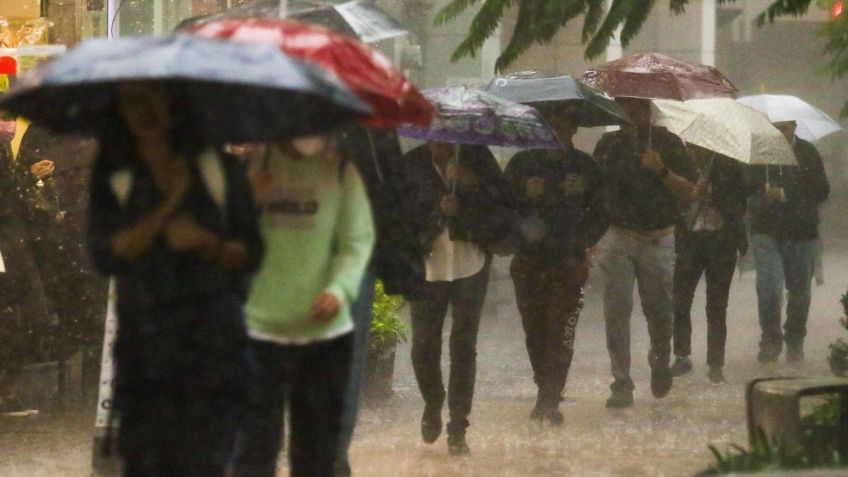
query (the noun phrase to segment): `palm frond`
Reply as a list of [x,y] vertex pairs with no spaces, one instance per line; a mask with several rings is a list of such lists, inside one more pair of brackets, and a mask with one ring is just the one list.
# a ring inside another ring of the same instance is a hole
[[786,16],[792,16],[796,17],[804,15],[810,6],[811,0],[776,0],[763,12],[756,17],[756,22],[757,26],[762,26],[766,23],[772,23],[777,17]]
[[604,0],[585,0],[587,4],[587,11],[584,20],[582,35],[582,42],[585,43],[589,41],[596,32],[604,16]]
[[433,22],[435,26],[440,26],[453,20],[463,12],[477,3],[477,0],[453,0],[440,9],[435,15]]
[[608,46],[611,39],[620,25],[624,22],[631,11],[633,0],[613,0],[610,8],[603,22],[589,43],[585,52],[585,56],[587,60],[591,60],[603,54]]
[[494,34],[500,22],[506,8],[512,5],[515,0],[486,0],[471,23],[468,36],[459,44],[452,54],[451,61],[457,61],[463,57],[468,56],[474,57],[487,39]]
[[654,6],[655,0],[632,0],[632,4],[630,12],[625,21],[620,36],[620,40],[623,47],[627,46],[633,38],[635,38]]

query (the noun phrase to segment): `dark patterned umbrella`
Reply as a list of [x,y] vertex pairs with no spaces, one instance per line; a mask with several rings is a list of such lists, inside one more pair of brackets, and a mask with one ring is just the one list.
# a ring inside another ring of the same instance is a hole
[[636,53],[583,72],[580,78],[586,84],[600,90],[613,97],[625,97],[680,100],[699,99],[715,97],[734,97],[738,92],[737,88],[721,73],[714,67],[705,65],[685,62],[659,53]]

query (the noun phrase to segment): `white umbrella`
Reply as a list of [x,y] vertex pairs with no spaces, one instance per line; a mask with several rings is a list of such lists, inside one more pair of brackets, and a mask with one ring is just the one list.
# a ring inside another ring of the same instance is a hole
[[656,126],[663,126],[683,140],[732,158],[747,164],[758,165],[797,165],[797,161],[787,140],[769,121],[765,115],[730,98],[712,98],[683,101],[665,100],[652,100],[652,123]]
[[761,94],[761,95],[746,96],[736,99],[741,103],[751,107],[767,115],[771,122],[793,121],[797,123],[796,135],[800,138],[809,141],[816,141],[828,135],[839,131],[843,129],[840,124],[820,109],[794,96]]

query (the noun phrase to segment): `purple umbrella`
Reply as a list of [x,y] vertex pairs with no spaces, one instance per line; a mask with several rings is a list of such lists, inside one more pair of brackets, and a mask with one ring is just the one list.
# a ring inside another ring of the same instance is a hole
[[557,149],[561,147],[553,131],[534,108],[499,98],[479,90],[465,86],[433,88],[423,91],[423,95],[435,106],[435,113],[429,129],[409,126],[398,128],[398,135],[430,141],[464,144],[508,146],[523,148]]

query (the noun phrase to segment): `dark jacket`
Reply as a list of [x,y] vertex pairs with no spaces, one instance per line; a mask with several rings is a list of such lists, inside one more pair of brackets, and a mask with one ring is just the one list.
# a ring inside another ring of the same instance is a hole
[[[818,225],[819,221],[818,206],[828,198],[830,189],[821,158],[815,147],[809,142],[796,138],[793,147],[799,167],[775,166],[756,166],[751,168],[752,183],[755,193],[751,201],[752,233],[766,234],[780,240],[794,242],[818,239]],[[785,202],[768,202],[764,196],[767,175],[772,185],[782,187],[786,198]]]
[[[163,238],[159,237],[149,250],[134,262],[128,263],[115,256],[112,250],[111,240],[116,232],[136,222],[149,213],[161,199],[151,175],[135,161],[126,161],[127,167],[117,169],[108,165],[116,163],[101,154],[96,164],[91,186],[90,216],[88,241],[95,265],[102,273],[116,276],[119,315],[127,311],[134,313],[176,306],[188,306],[207,301],[214,297],[235,294],[242,302],[246,297],[249,273],[258,268],[264,249],[258,225],[258,210],[254,205],[251,191],[242,165],[235,158],[221,157],[221,164],[227,183],[226,212],[221,211],[201,181],[196,161],[191,161],[192,185],[184,200],[181,210],[190,213],[201,226],[226,239],[241,240],[248,250],[250,264],[246,270],[237,272],[229,271],[202,259],[192,252],[175,252],[168,249]],[[118,170],[129,172],[131,178],[128,197],[125,204],[121,204],[113,186],[117,182],[113,177]]]
[[[541,239],[532,241],[519,230],[517,234],[520,244],[518,254],[532,263],[544,268],[557,266],[570,261],[582,261],[585,257],[585,250],[596,244],[608,228],[608,220],[604,202],[601,171],[592,157],[581,151],[571,148],[567,151],[530,150],[517,153],[510,161],[504,173],[513,190],[516,207],[522,223],[532,220],[540,220],[544,225],[545,232]],[[579,174],[584,182],[585,190],[580,196],[566,197],[563,190],[563,185],[568,174]],[[544,194],[534,200],[526,196],[526,181],[532,177],[541,177],[547,181]]]
[[[679,224],[681,219],[681,203],[663,183],[659,176],[642,166],[641,155],[648,145],[649,140],[647,131],[637,131],[631,127],[617,131],[604,134],[595,148],[594,156],[600,167],[603,174],[607,209],[611,225],[642,232],[648,232]],[[659,153],[664,164],[671,171],[689,180],[695,181],[694,167],[681,140],[663,128],[654,127],[651,132],[650,142],[653,149]]]
[[370,266],[382,282],[387,293],[409,296],[425,281],[424,251],[417,239],[412,226],[414,212],[406,208],[407,202],[405,193],[409,188],[409,178],[406,172],[406,166],[397,136],[393,131],[370,129],[355,125],[343,133],[341,148],[346,159],[352,160],[359,171],[365,185],[372,208],[377,238]]
[[443,197],[451,193],[452,186],[446,183],[437,170],[426,144],[410,151],[404,156],[410,181],[410,189],[407,193],[416,218],[414,229],[420,245],[429,253],[435,240],[445,227],[449,228],[451,239],[473,242],[490,252],[510,235],[514,220],[511,192],[495,159],[487,147],[464,145],[460,147],[458,163],[460,167],[466,167],[479,179],[479,183],[473,186],[457,183],[455,191],[459,204],[459,212],[456,217],[448,218],[443,215],[440,204]]
[[[715,155],[707,178],[712,191],[706,200],[719,212],[724,223],[723,227],[718,233],[719,239],[732,242],[738,251],[744,255],[747,251],[748,245],[744,223],[744,219],[747,209],[747,201],[752,192],[747,169],[745,165],[723,155]],[[687,217],[683,225],[676,230],[681,237],[691,234],[692,222],[693,217]]]

